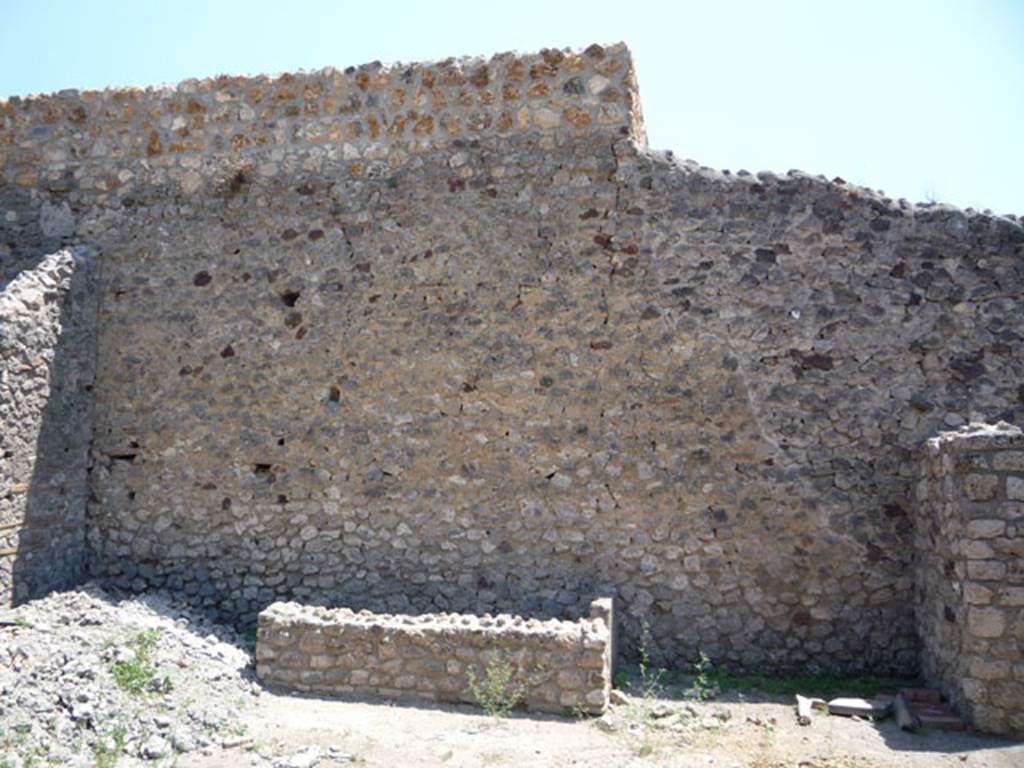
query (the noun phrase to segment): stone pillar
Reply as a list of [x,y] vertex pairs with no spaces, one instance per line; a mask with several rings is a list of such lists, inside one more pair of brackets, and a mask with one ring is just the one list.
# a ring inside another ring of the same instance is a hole
[[927,443],[917,495],[918,503],[915,534],[918,631],[922,642],[922,670],[929,683],[942,689],[951,702],[980,730],[1007,735],[1024,735],[1024,435],[1019,428],[1002,423],[992,426],[974,424],[954,432],[942,433]]

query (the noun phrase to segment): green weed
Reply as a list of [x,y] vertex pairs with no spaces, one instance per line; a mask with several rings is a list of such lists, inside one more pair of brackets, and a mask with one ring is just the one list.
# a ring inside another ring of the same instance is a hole
[[110,670],[118,686],[133,695],[142,695],[151,681],[155,676],[158,670],[151,660],[151,655],[159,635],[159,630],[154,629],[140,633],[130,640],[128,644],[133,650],[133,658],[126,660],[113,662],[110,666]]
[[640,659],[639,663],[641,695],[645,701],[653,700],[662,689],[662,679],[666,671],[661,668],[652,668],[649,649],[650,635],[649,625],[645,620],[640,627],[642,631],[639,650]]
[[630,680],[629,675],[626,671],[619,669],[621,670],[616,671],[613,677],[613,688],[620,690],[624,690],[630,687]]
[[713,668],[709,657],[703,650],[699,650],[699,661],[694,664],[695,677],[694,678],[693,686],[697,693],[697,698],[702,701],[706,701],[712,698],[716,687],[720,690],[721,686],[717,686],[712,682],[711,677],[713,673]]
[[92,745],[92,754],[94,762],[94,768],[114,768],[123,753],[126,739],[126,730],[119,726],[114,728],[106,735]]
[[505,717],[519,703],[525,694],[525,686],[522,680],[522,672],[503,654],[494,651],[490,656],[483,670],[483,678],[479,680],[476,673],[471,667],[467,672],[469,687],[474,699],[487,714],[496,717]]
[[626,731],[633,738],[632,750],[637,757],[645,757],[655,753],[657,745],[651,722],[656,700],[663,690],[662,681],[665,669],[651,667],[650,632],[649,624],[645,621],[641,625],[641,634],[639,646],[639,701],[627,708],[625,713]]
[[742,693],[754,691],[774,696],[791,697],[797,694],[828,699],[840,695],[870,698],[879,692],[917,685],[916,681],[876,676],[843,676],[832,673],[815,673],[775,676],[733,673],[726,669],[716,668],[709,673],[708,678],[724,692],[733,691]]

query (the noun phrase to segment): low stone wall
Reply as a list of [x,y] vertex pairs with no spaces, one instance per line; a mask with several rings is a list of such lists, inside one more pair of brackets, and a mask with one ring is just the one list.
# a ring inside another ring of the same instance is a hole
[[929,682],[941,687],[946,696],[981,730],[1008,735],[1024,735],[1024,435],[1019,428],[1002,423],[993,427],[974,425],[929,440],[918,491],[916,538],[918,606],[917,619],[922,645],[922,668]]
[[400,616],[313,607],[287,602],[274,603],[259,614],[257,645],[257,673],[262,681],[304,691],[331,694],[356,693],[451,702],[480,703],[472,688],[482,686],[489,669],[509,664],[515,684],[524,688],[520,704],[531,711],[562,713],[569,710],[599,714],[605,710],[610,695],[614,652],[612,599],[604,598],[592,602],[590,618],[577,621],[539,620],[503,615],[495,617],[455,614]]

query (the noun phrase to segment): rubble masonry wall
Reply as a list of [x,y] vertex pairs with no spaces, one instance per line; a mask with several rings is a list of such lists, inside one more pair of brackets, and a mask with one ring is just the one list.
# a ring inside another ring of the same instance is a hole
[[576,621],[526,619],[512,616],[485,617],[451,614],[396,616],[308,607],[292,603],[275,603],[260,613],[257,640],[257,673],[263,681],[305,691],[330,694],[372,694],[395,698],[417,698],[450,702],[482,703],[478,693],[485,690],[489,673],[509,682],[493,689],[497,694],[522,693],[522,706],[533,711],[602,713],[606,708],[612,684],[613,636],[612,599],[594,600],[590,617]]
[[895,200],[845,182],[806,175],[715,171],[646,148],[631,58],[623,45],[408,65],[379,65],[268,77],[222,77],[165,87],[16,98],[0,104],[0,262],[8,272],[69,241],[102,247],[88,518],[89,571],[119,588],[176,590],[222,618],[246,623],[278,599],[395,613],[501,613],[565,619],[587,616],[591,595],[615,593],[620,601],[624,647],[635,654],[645,624],[655,662],[688,665],[703,653],[732,668],[914,672],[920,647],[914,620],[913,503],[919,445],[939,431],[972,420],[1024,421],[1024,232],[1018,219]]
[[86,548],[87,461],[91,435],[92,387],[95,359],[97,292],[94,255],[89,249],[81,248],[49,255],[0,286],[0,607],[73,586],[84,572]]

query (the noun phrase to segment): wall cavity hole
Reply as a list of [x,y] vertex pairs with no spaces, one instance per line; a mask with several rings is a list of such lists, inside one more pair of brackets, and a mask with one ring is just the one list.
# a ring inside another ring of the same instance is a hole
[[280,446],[284,446],[285,444],[285,438],[282,437],[277,440],[277,445]]
[[329,402],[334,403],[340,402],[340,394],[341,396],[340,387],[332,385],[329,390],[329,394],[328,398]]
[[222,499],[221,505],[221,509],[225,511],[230,510],[232,506],[232,500],[226,497]]
[[279,494],[277,498],[278,505],[279,504],[283,505],[288,502],[288,498],[287,495],[283,494]]
[[283,304],[288,307],[294,307],[301,296],[301,292],[299,290],[287,289],[280,293],[280,298]]

